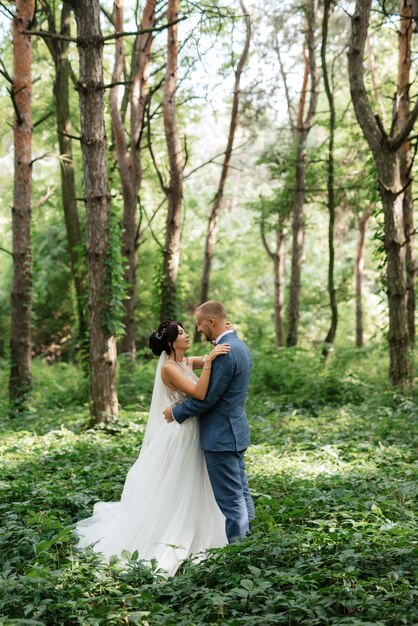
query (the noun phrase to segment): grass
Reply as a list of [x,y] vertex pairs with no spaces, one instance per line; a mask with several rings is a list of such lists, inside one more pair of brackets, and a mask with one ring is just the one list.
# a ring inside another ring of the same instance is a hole
[[[133,367],[123,364],[118,376],[121,416],[111,432],[88,429],[87,386],[73,365],[35,363],[35,394],[31,414],[11,421],[5,415],[5,397],[0,395],[1,422],[0,549],[2,568],[0,583],[0,624],[92,625],[117,624],[179,625],[190,626],[202,624],[243,625],[303,624],[392,625],[418,623],[417,556],[417,402],[415,396],[404,396],[386,387],[385,376],[386,363],[378,348],[370,351],[339,351],[324,368],[315,354],[300,350],[284,351],[278,355],[256,353],[253,382],[248,404],[253,443],[246,456],[249,478],[256,504],[257,519],[247,540],[218,551],[200,565],[187,561],[173,579],[165,580],[133,556],[127,569],[102,565],[95,554],[74,552],[73,522],[90,514],[94,501],[119,499],[126,472],[138,454],[144,431],[155,363],[143,360]],[[0,378],[4,388],[8,370],[4,366]]]

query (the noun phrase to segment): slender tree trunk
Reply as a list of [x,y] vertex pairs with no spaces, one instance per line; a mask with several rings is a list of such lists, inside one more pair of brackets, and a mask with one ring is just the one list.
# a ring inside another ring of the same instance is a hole
[[11,297],[11,363],[9,389],[11,415],[26,408],[32,386],[31,355],[31,304],[32,300],[31,243],[30,229],[31,225],[31,188],[32,166],[31,146],[32,136],[31,96],[32,88],[31,66],[32,58],[32,46],[30,37],[21,33],[29,30],[34,11],[34,0],[16,0],[16,7],[13,22],[13,43],[14,75],[12,89],[12,96],[15,108],[14,129],[14,184],[12,218],[13,279]]
[[[177,307],[177,279],[179,266],[180,254],[181,215],[183,186],[183,159],[181,142],[177,125],[175,105],[176,101],[178,54],[178,24],[168,27],[167,54],[167,61],[163,97],[163,116],[170,172],[169,186],[167,191],[168,209],[166,228],[166,236],[163,263],[161,319],[175,319]],[[168,0],[167,19],[170,23],[178,18],[180,0]]]
[[332,0],[325,0],[324,7],[323,25],[321,54],[324,85],[329,107],[329,111],[330,117],[329,122],[330,128],[329,133],[328,158],[327,189],[329,218],[328,235],[329,256],[328,277],[328,289],[331,314],[331,322],[328,332],[326,336],[322,353],[325,358],[327,357],[335,338],[338,320],[338,310],[334,277],[334,267],[335,253],[334,244],[335,210],[334,175],[334,142],[336,119],[333,89],[328,73],[326,56],[329,16],[332,4]]
[[266,236],[263,216],[260,222],[261,237],[265,250],[272,260],[274,268],[274,311],[276,347],[282,347],[284,344],[283,320],[284,314],[284,272],[286,236],[284,230],[285,222],[280,215],[278,222],[276,232],[276,243],[274,251],[270,246]]
[[303,258],[305,227],[304,205],[305,197],[305,177],[307,161],[306,154],[306,138],[307,134],[303,129],[298,132],[295,156],[296,166],[295,189],[293,203],[292,230],[293,235],[292,246],[291,272],[289,297],[287,347],[296,346],[298,341],[299,313],[301,282],[301,273]]
[[[125,312],[123,320],[125,331],[120,343],[120,350],[134,358],[136,350],[135,334],[136,284],[137,253],[139,242],[138,195],[142,180],[142,170],[140,154],[145,105],[148,92],[148,73],[153,37],[153,33],[145,33],[137,36],[132,57],[132,85],[129,91],[131,136],[129,146],[126,137],[122,113],[119,107],[119,85],[115,85],[110,92],[110,104],[112,125],[115,141],[116,155],[122,187],[123,207],[122,252],[127,261],[125,280],[128,285],[127,297],[123,304]],[[123,38],[117,38],[116,43],[115,61],[112,82],[116,83],[122,80],[125,62],[124,43]],[[141,21],[141,28],[152,28],[156,21],[155,10],[156,0],[147,0]],[[116,0],[114,4],[114,24],[116,33],[123,31],[123,0]]]
[[115,383],[116,363],[116,340],[110,334],[105,322],[106,308],[109,298],[108,269],[107,271],[109,230],[109,200],[106,153],[106,138],[104,122],[104,101],[102,56],[103,46],[100,27],[100,6],[98,0],[73,0],[71,4],[74,10],[77,24],[78,46],[80,61],[80,77],[78,81],[84,169],[84,189],[87,214],[87,248],[89,279],[90,386],[90,406],[92,423],[107,422],[119,413]]
[[408,299],[406,269],[406,253],[403,223],[403,194],[399,193],[401,188],[400,177],[398,179],[399,163],[396,157],[393,164],[395,171],[395,186],[396,191],[381,187],[381,192],[385,216],[385,248],[387,256],[387,289],[389,305],[389,338],[390,360],[390,379],[395,385],[402,384],[411,379],[411,364],[409,358],[409,340],[407,306]]
[[[298,339],[299,311],[301,280],[301,272],[303,256],[305,225],[304,209],[305,197],[305,178],[307,162],[306,141],[315,116],[318,91],[318,84],[315,59],[315,31],[317,8],[317,0],[310,0],[306,29],[306,39],[304,49],[304,74],[302,88],[299,103],[297,122],[295,126],[292,125],[295,144],[295,189],[294,193],[292,227],[293,232],[292,249],[292,258],[288,313],[288,329],[286,342],[288,347],[297,345]],[[308,110],[305,116],[306,97],[308,88],[308,82],[310,82],[310,97]]]
[[275,317],[275,326],[276,346],[281,348],[284,344],[284,332],[283,328],[284,312],[284,273],[285,251],[286,237],[282,228],[277,231],[276,252],[274,260],[274,271],[275,301],[274,305]]
[[348,57],[350,89],[356,115],[365,137],[373,153],[379,178],[379,188],[384,211],[385,249],[387,260],[387,288],[389,311],[389,340],[390,362],[389,374],[392,384],[408,386],[411,382],[412,372],[409,349],[409,338],[407,309],[408,295],[407,284],[405,234],[403,214],[403,205],[404,189],[401,178],[400,159],[400,148],[408,141],[410,133],[418,117],[418,101],[402,126],[394,137],[388,135],[379,121],[374,115],[364,83],[364,53],[370,15],[371,0],[357,0],[352,22],[352,29]]
[[[75,183],[75,173],[72,146],[72,128],[70,116],[69,97],[70,63],[68,56],[69,42],[54,40],[52,44],[53,56],[55,64],[56,74],[54,82],[54,92],[56,103],[57,129],[61,160],[61,177],[62,199],[72,273],[76,294],[79,329],[78,327],[79,339],[83,344],[86,340],[87,328],[87,322],[85,312],[86,301],[85,284],[85,277],[80,267],[80,255],[79,251],[82,244],[82,237],[77,207]],[[64,3],[62,7],[61,22],[61,27],[60,31],[63,36],[70,36],[70,25],[71,11],[69,6]]]
[[[411,142],[407,141],[400,149],[400,163],[402,184],[405,189],[403,200],[403,212],[406,243],[407,296],[408,326],[410,340],[412,344],[415,339],[415,303],[416,281],[416,262],[414,244],[414,210],[412,192],[411,170],[412,166]],[[396,126],[398,130],[405,124],[409,116],[410,102],[409,94],[411,62],[411,41],[413,33],[413,8],[411,0],[400,0],[400,9],[401,23],[398,31],[399,45],[397,100],[398,104]]]
[[371,215],[371,208],[360,217],[359,216],[358,226],[359,228],[358,233],[357,250],[355,266],[355,280],[356,286],[355,290],[356,296],[356,346],[361,348],[364,344],[363,333],[364,326],[363,321],[362,287],[363,283],[364,255],[366,225]]
[[[240,87],[241,77],[248,55],[251,38],[251,21],[243,1],[240,0],[241,9],[245,17],[246,29],[246,36],[243,49],[235,73],[235,77],[233,101],[228,138],[218,188],[212,205],[205,242],[204,263],[201,285],[200,296],[200,303],[206,302],[209,298],[209,289],[212,260],[217,237],[217,227],[224,194],[224,189],[228,174],[232,154],[235,135],[238,123],[238,119],[240,95]],[[200,333],[196,333],[195,340],[201,337]]]

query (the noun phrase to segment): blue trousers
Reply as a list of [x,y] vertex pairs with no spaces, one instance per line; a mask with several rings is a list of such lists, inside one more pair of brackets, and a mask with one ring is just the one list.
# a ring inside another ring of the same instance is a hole
[[229,543],[241,537],[245,536],[249,529],[249,521],[255,518],[254,504],[249,491],[248,482],[245,470],[244,456],[245,450],[239,452],[229,451],[216,452],[204,450],[207,468],[215,497],[219,507],[226,518],[226,532]]

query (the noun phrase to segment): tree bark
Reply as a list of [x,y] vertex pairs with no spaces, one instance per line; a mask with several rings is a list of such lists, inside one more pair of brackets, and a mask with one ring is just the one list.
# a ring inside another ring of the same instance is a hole
[[274,271],[274,307],[275,337],[276,347],[282,347],[284,344],[284,331],[283,327],[284,313],[284,276],[286,236],[284,230],[284,221],[280,215],[278,222],[276,232],[276,244],[273,251],[267,240],[263,218],[261,219],[260,224],[262,242],[267,253],[273,261]]
[[[180,257],[181,214],[183,189],[183,159],[182,148],[177,124],[175,107],[176,101],[178,54],[178,24],[168,27],[167,50],[167,60],[163,96],[163,115],[170,174],[167,191],[168,209],[166,227],[166,236],[163,261],[163,270],[161,298],[161,319],[175,319],[177,311],[177,280]],[[178,16],[180,0],[168,0],[167,17],[168,23],[176,20]]]
[[409,340],[407,306],[408,295],[407,286],[405,236],[403,213],[404,188],[402,184],[400,166],[400,149],[407,140],[418,116],[418,102],[405,122],[394,137],[389,137],[374,115],[364,83],[364,72],[363,59],[370,15],[371,0],[357,0],[354,14],[352,18],[352,29],[348,57],[350,89],[357,120],[372,151],[376,165],[379,181],[379,189],[383,205],[384,219],[384,243],[387,260],[386,278],[389,309],[389,343],[390,359],[389,376],[392,384],[407,386],[411,383],[412,371],[409,350]]
[[78,44],[80,63],[80,75],[78,86],[80,102],[81,138],[84,167],[84,190],[87,215],[87,249],[89,280],[89,302],[90,366],[90,408],[92,424],[109,421],[119,413],[115,383],[116,365],[116,342],[106,326],[106,307],[109,297],[108,254],[109,224],[109,202],[104,115],[103,67],[102,60],[103,45],[100,28],[100,6],[98,0],[72,0],[71,5],[75,13],[78,35],[82,43]]
[[[240,0],[240,6],[245,17],[246,35],[243,49],[235,71],[234,91],[228,139],[223,161],[220,179],[217,191],[212,206],[208,222],[208,227],[205,241],[204,262],[201,285],[200,296],[200,303],[207,301],[209,297],[210,276],[213,256],[217,238],[217,227],[224,194],[224,189],[228,174],[232,154],[235,135],[238,124],[239,105],[240,97],[240,85],[242,72],[248,57],[251,38],[251,21],[243,0]],[[195,339],[199,340],[201,334],[197,333]]]
[[[78,215],[75,184],[75,172],[72,145],[72,126],[70,116],[69,93],[69,84],[71,67],[68,55],[70,42],[46,37],[44,39],[51,54],[55,67],[55,75],[53,87],[56,105],[56,114],[57,130],[60,154],[62,199],[72,275],[76,292],[78,323],[78,338],[83,345],[86,341],[87,323],[85,310],[86,302],[85,276],[80,266],[80,250],[82,243],[81,229]],[[67,4],[63,3],[61,11],[60,35],[70,37],[70,29],[71,9]],[[56,34],[55,15],[48,4],[48,27],[50,32]]]
[[[303,257],[305,225],[304,211],[305,195],[305,177],[307,164],[306,141],[315,116],[318,93],[318,83],[315,58],[315,30],[317,10],[317,0],[310,0],[306,28],[306,36],[304,48],[304,74],[296,125],[292,125],[292,118],[289,114],[295,145],[295,189],[293,203],[292,229],[293,233],[291,274],[288,313],[288,330],[286,343],[289,348],[298,344],[299,309],[301,282],[301,272]],[[310,83],[310,97],[308,109],[305,116],[305,111],[308,82]]]
[[324,7],[321,53],[322,67],[324,86],[329,107],[329,133],[327,179],[327,202],[329,214],[328,239],[329,255],[328,278],[328,290],[331,313],[331,320],[329,329],[325,339],[322,353],[325,359],[328,355],[335,338],[338,321],[338,308],[336,294],[334,275],[334,265],[335,255],[334,244],[335,210],[334,173],[334,142],[336,122],[336,118],[333,89],[328,72],[327,61],[326,57],[329,17],[332,5],[332,0],[325,0]]
[[9,384],[10,409],[12,414],[26,409],[32,387],[31,338],[32,271],[31,266],[31,198],[32,164],[31,148],[32,138],[32,118],[31,103],[32,81],[31,73],[32,51],[31,37],[22,33],[29,30],[34,12],[34,0],[16,0],[16,7],[13,19],[13,55],[14,73],[12,89],[12,96],[15,109],[14,130],[14,179],[12,219],[13,278],[11,296],[11,363]]
[[364,256],[365,240],[366,225],[371,215],[371,208],[358,219],[358,234],[357,249],[355,267],[355,280],[356,286],[355,290],[356,296],[356,346],[361,348],[364,344],[363,333],[363,321],[362,288],[363,282]]
[[[407,141],[400,149],[400,162],[402,186],[405,190],[403,198],[403,213],[406,244],[407,300],[408,328],[411,343],[415,342],[415,308],[416,276],[416,262],[414,244],[414,209],[412,193],[412,181],[410,176],[412,167],[411,142]],[[399,131],[408,119],[410,107],[410,100],[409,95],[411,63],[411,41],[413,33],[413,8],[411,0],[400,0],[400,13],[401,23],[398,31],[399,43],[397,94],[397,116],[395,128]]]
[[[145,107],[148,91],[148,75],[153,37],[153,33],[144,33],[136,38],[131,71],[132,85],[129,90],[130,114],[130,142],[126,137],[122,113],[119,107],[119,85],[115,85],[110,92],[110,103],[112,126],[115,141],[116,155],[122,187],[123,208],[122,254],[128,259],[124,278],[128,285],[127,297],[123,303],[125,333],[120,342],[120,350],[134,358],[136,350],[135,335],[136,284],[137,254],[139,243],[138,194],[142,182],[141,143]],[[125,63],[124,42],[122,37],[116,40],[115,62],[112,79],[112,84],[121,81]],[[147,0],[141,20],[140,28],[153,28],[156,22],[155,10],[156,0]],[[116,32],[123,32],[123,0],[115,0],[114,5],[114,24]]]

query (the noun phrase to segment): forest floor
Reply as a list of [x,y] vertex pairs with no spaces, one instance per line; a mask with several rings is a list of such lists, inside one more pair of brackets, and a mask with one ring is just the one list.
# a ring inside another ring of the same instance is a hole
[[217,551],[201,564],[185,563],[173,579],[166,580],[133,557],[126,568],[102,565],[95,554],[74,552],[73,522],[89,515],[96,500],[118,500],[126,473],[138,454],[145,426],[155,363],[141,358],[135,366],[122,365],[119,374],[120,418],[111,429],[88,429],[87,384],[74,365],[35,363],[33,408],[30,414],[11,420],[6,415],[7,363],[3,363],[0,379],[1,478],[0,483],[0,625],[101,625],[124,624],[193,626],[202,624],[243,625],[394,625],[418,623],[417,552],[418,419],[417,398],[387,388],[385,352],[378,349],[363,351],[338,351],[324,368],[317,355],[302,350],[284,351],[277,355],[256,354],[253,380],[248,406],[253,442],[247,453],[248,476],[256,504],[257,518],[248,539]]

